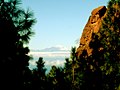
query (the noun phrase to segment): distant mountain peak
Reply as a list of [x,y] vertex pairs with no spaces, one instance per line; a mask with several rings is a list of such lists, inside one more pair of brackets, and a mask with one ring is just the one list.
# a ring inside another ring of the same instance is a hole
[[70,51],[68,49],[62,46],[55,46],[47,48],[40,50],[41,51],[45,51],[49,52],[60,51]]
[[59,45],[51,47],[50,47],[39,50],[30,50],[33,51],[46,52],[66,52],[71,51],[69,49],[63,46]]

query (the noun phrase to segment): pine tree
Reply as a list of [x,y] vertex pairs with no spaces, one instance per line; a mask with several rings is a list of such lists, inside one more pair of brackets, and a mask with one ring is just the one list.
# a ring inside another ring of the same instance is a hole
[[37,89],[41,90],[45,90],[46,88],[46,83],[47,85],[46,78],[46,69],[44,64],[46,63],[44,62],[42,57],[41,56],[37,62],[36,61],[37,66],[34,70],[33,68],[33,72],[32,85],[32,89],[36,89],[39,90]]
[[72,47],[71,52],[72,65],[72,81],[73,85],[74,83],[75,79],[74,81],[75,77],[75,69],[76,57],[76,47]]
[[73,78],[71,77],[73,76],[72,73],[73,75],[72,70],[72,61],[68,58],[65,59],[66,62],[64,64],[64,76],[66,84],[67,89],[70,89],[68,90],[72,89],[73,83],[72,82]]
[[9,87],[9,89],[14,89],[18,90],[19,89],[23,89],[25,81],[24,80],[24,75],[27,69],[29,64],[28,61],[29,61],[31,57],[29,55],[28,57],[29,48],[24,46],[25,44],[29,43],[30,37],[33,33],[32,28],[33,24],[34,26],[35,20],[33,17],[33,13],[32,12],[28,10],[26,11],[22,9],[19,5],[21,4],[21,1],[19,0],[1,0],[0,3],[0,43],[1,41],[0,48],[0,70],[1,72],[0,81],[3,87],[3,89],[5,89]]
[[120,1],[118,0],[110,0],[108,3],[108,7],[107,5],[108,10],[106,14],[106,16],[103,21],[102,26],[100,30],[100,33],[101,37],[99,37],[100,40],[103,47],[104,52],[103,56],[105,63],[102,67],[102,71],[106,72],[105,73],[106,79],[103,81],[105,81],[105,85],[108,86],[108,89],[113,89],[113,90],[119,87],[117,86],[120,86],[120,81],[119,83],[120,79]]
[[102,22],[102,25],[98,33],[97,34],[93,34],[93,39],[90,44],[90,46],[93,50],[92,55],[87,59],[90,61],[89,64],[92,65],[92,70],[97,73],[99,73],[96,78],[93,78],[94,81],[94,79],[98,80],[96,84],[94,85],[103,87],[100,89],[111,90],[109,89],[115,90],[120,86],[120,82],[119,84],[120,78],[119,80],[120,76],[120,44],[120,38],[119,40],[120,32],[120,24],[119,26],[120,20],[120,1],[118,0],[110,0],[108,3],[106,15]]

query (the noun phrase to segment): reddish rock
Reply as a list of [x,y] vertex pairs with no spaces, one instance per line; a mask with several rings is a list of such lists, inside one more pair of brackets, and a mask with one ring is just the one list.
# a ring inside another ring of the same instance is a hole
[[92,50],[89,46],[89,44],[92,39],[92,33],[97,33],[98,32],[101,25],[102,20],[105,15],[106,11],[106,7],[105,6],[101,6],[97,8],[96,8],[91,12],[91,16],[90,16],[88,21],[83,30],[82,36],[81,36],[80,40],[80,44],[78,48],[77,49],[77,56],[79,57],[84,49],[85,50],[86,50],[89,56],[91,54]]

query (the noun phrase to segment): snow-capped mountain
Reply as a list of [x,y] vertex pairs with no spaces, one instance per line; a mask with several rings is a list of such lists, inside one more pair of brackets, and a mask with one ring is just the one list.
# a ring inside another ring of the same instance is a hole
[[30,50],[32,51],[30,52],[34,51],[33,52],[37,51],[38,52],[69,52],[70,50],[62,46],[52,46],[54,47],[50,47],[39,50]]

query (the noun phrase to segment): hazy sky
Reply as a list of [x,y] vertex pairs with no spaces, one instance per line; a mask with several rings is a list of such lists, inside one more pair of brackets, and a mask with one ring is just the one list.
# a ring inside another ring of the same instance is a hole
[[87,22],[91,12],[94,8],[99,7],[97,6],[107,5],[108,0],[22,0],[22,5],[24,9],[30,8],[34,13],[34,17],[36,18],[37,22],[33,27],[35,34],[31,39],[29,44],[29,48],[32,49],[41,49],[60,45],[65,47],[70,48],[76,44],[76,41],[78,38],[79,40],[82,33],[84,27],[86,23]]

